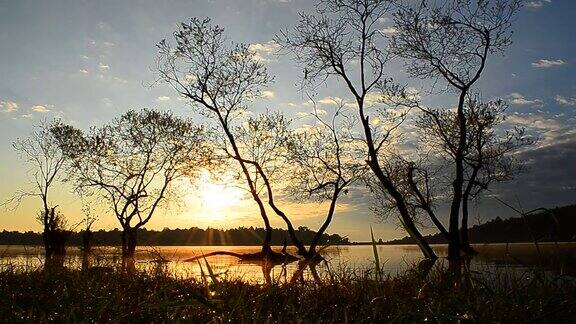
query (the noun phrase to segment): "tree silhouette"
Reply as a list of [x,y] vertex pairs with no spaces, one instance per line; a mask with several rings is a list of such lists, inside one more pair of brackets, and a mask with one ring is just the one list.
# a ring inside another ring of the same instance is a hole
[[[520,0],[468,0],[428,1],[424,0],[418,5],[403,4],[394,14],[394,19],[396,32],[391,39],[391,47],[393,53],[407,60],[406,69],[412,77],[445,81],[449,88],[458,94],[457,114],[458,132],[452,135],[458,138],[457,144],[454,148],[455,166],[452,188],[452,199],[449,220],[449,259],[458,259],[460,253],[459,218],[465,179],[465,157],[467,135],[465,105],[466,98],[472,88],[480,78],[485,68],[489,55],[502,52],[511,42],[511,20],[522,4]],[[435,111],[424,108],[421,110],[429,114],[436,120]]]
[[42,208],[38,215],[38,221],[42,224],[43,230],[43,242],[45,253],[46,264],[49,264],[53,258],[62,258],[65,251],[64,246],[66,238],[65,221],[63,214],[57,210],[58,205],[54,205],[50,201],[51,192],[54,185],[60,178],[65,165],[65,158],[59,145],[57,140],[50,131],[50,127],[58,122],[56,120],[52,123],[43,123],[35,127],[32,133],[28,138],[22,139],[17,139],[13,144],[14,149],[19,153],[21,158],[30,169],[29,169],[34,182],[34,188],[29,190],[22,190],[16,193],[7,203],[13,204],[17,207],[25,197],[39,197],[42,202]]
[[137,243],[137,230],[147,224],[159,207],[166,203],[173,192],[171,185],[173,181],[184,176],[194,178],[198,175],[201,169],[209,166],[212,151],[205,141],[206,131],[201,127],[197,127],[190,121],[175,116],[171,113],[144,109],[140,111],[129,111],[102,127],[92,128],[86,133],[65,124],[55,125],[52,129],[72,169],[67,179],[73,183],[78,191],[97,193],[110,204],[111,209],[122,227],[122,254],[124,258],[133,258]]
[[413,104],[413,100],[404,88],[393,83],[391,79],[387,78],[385,68],[390,56],[380,48],[384,36],[378,29],[379,20],[392,11],[393,1],[383,0],[320,0],[317,5],[316,15],[302,14],[297,26],[291,31],[284,31],[277,39],[287,51],[291,52],[304,71],[304,86],[315,86],[333,78],[344,82],[347,89],[354,99],[354,105],[357,110],[367,151],[363,159],[370,168],[383,192],[394,200],[403,227],[418,244],[426,258],[435,259],[436,255],[426,242],[416,226],[405,199],[400,191],[399,186],[385,171],[382,161],[388,160],[385,150],[393,134],[404,119],[405,114],[401,109]]
[[325,117],[320,114],[315,102],[311,99],[315,109],[310,113],[317,123],[313,126],[295,130],[288,146],[288,173],[285,179],[289,182],[288,187],[295,197],[304,200],[312,199],[319,201],[329,201],[329,206],[324,221],[310,244],[308,255],[312,257],[316,255],[316,249],[322,236],[332,221],[335,211],[337,202],[342,193],[346,194],[353,183],[362,177],[365,172],[365,164],[358,157],[358,147],[361,147],[362,143],[358,143],[353,134],[356,124],[356,119],[350,116],[345,111],[344,101],[334,100],[336,108],[331,117]]
[[[461,241],[464,251],[472,251],[468,239],[469,201],[477,197],[495,182],[511,181],[523,168],[523,163],[516,158],[514,154],[523,147],[535,143],[532,139],[526,136],[523,128],[516,127],[507,129],[504,124],[506,120],[504,113],[507,107],[506,103],[501,100],[482,102],[479,95],[469,95],[465,103],[466,127],[467,133],[466,148],[464,153],[465,183],[463,192],[462,205]],[[420,129],[421,135],[428,147],[434,149],[449,166],[455,162],[458,137],[452,135],[458,132],[457,112],[446,110],[431,110],[433,114],[423,113],[415,125]],[[430,203],[427,208],[432,208]],[[415,191],[418,186],[414,185]]]
[[[216,123],[227,155],[238,164],[251,196],[257,205],[266,230],[261,254],[245,257],[264,258],[283,258],[270,250],[272,230],[264,201],[260,196],[258,180],[259,176],[265,185],[269,184],[265,177],[259,161],[249,160],[246,156],[245,146],[238,142],[240,126],[247,113],[246,104],[261,96],[261,90],[272,81],[265,67],[248,48],[245,44],[236,44],[228,41],[224,35],[224,29],[216,25],[212,25],[208,18],[202,20],[194,18],[188,23],[181,23],[178,30],[173,34],[175,42],[174,46],[164,39],[158,44],[159,54],[157,61],[157,69],[160,80],[169,84],[182,96],[190,101],[199,113],[209,118]],[[292,234],[293,244],[301,246],[298,239]],[[283,217],[290,228],[292,227],[287,218]],[[249,154],[254,147],[247,146]],[[270,198],[269,204],[274,207],[274,202]],[[268,186],[269,198],[272,192]]]

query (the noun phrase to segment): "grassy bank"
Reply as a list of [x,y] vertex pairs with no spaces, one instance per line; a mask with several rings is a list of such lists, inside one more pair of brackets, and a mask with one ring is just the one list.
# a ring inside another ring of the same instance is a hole
[[198,322],[344,322],[455,322],[460,321],[495,322],[576,322],[576,286],[567,281],[547,279],[536,272],[522,277],[510,276],[504,271],[489,280],[474,279],[455,282],[445,271],[436,269],[426,277],[416,271],[410,271],[403,275],[375,281],[369,273],[339,275],[320,284],[304,283],[266,285],[252,284],[236,280],[219,280],[215,283],[208,284],[202,280],[187,280],[175,278],[162,273],[138,273],[131,275],[118,272],[63,270],[55,271],[35,271],[21,272],[5,270],[0,273],[0,320],[4,322],[67,322],[71,321],[96,322],[112,321],[121,322],[160,322],[175,321]]

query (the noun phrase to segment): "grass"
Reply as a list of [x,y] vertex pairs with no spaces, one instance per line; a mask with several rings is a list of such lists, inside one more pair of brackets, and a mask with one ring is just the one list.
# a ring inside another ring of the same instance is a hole
[[384,276],[379,280],[370,272],[352,272],[335,275],[321,284],[303,282],[264,285],[223,278],[215,282],[208,280],[180,279],[161,272],[140,272],[130,275],[120,271],[86,271],[62,269],[55,271],[19,271],[7,269],[0,272],[0,321],[7,322],[183,322],[217,323],[230,322],[335,322],[339,323],[376,322],[495,322],[576,322],[576,286],[573,281],[554,279],[534,272],[522,277],[512,275],[504,270],[485,282],[478,278],[456,283],[446,270],[436,268],[426,276],[414,269],[396,277]]

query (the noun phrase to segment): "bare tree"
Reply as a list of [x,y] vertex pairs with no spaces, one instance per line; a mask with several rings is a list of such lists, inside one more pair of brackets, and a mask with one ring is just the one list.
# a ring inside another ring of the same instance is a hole
[[64,216],[57,209],[58,206],[53,204],[50,199],[52,190],[55,184],[60,178],[64,167],[65,159],[55,137],[51,134],[50,130],[51,124],[45,122],[35,127],[29,138],[21,139],[17,139],[13,144],[14,149],[19,153],[22,160],[29,167],[29,171],[34,183],[33,189],[19,191],[6,203],[13,204],[18,207],[22,200],[27,197],[39,197],[42,203],[42,209],[38,215],[38,219],[43,228],[43,241],[46,261],[47,265],[54,256],[58,253],[64,253],[65,229],[65,223]]
[[[469,202],[480,195],[482,191],[487,190],[492,183],[512,180],[516,175],[524,169],[522,163],[515,157],[515,153],[525,146],[533,144],[533,140],[525,135],[525,129],[516,127],[508,130],[504,124],[507,104],[501,100],[482,102],[478,95],[466,97],[465,110],[467,135],[466,146],[464,153],[464,187],[462,201],[461,248],[466,252],[474,252],[469,243],[468,232]],[[459,131],[457,112],[448,110],[428,110],[433,113],[422,113],[416,124],[424,141],[430,149],[434,150],[437,154],[447,165],[451,166],[455,163],[456,157],[455,147],[457,146],[458,136],[453,135]],[[433,205],[429,199],[422,204],[429,210],[429,214],[433,216]],[[419,193],[419,186],[414,183],[412,187],[415,193]],[[427,166],[421,166],[419,170],[425,170]],[[444,235],[449,238],[444,229]]]
[[420,247],[426,258],[435,259],[436,255],[424,239],[417,227],[398,185],[385,171],[382,161],[387,159],[385,149],[390,143],[392,134],[397,130],[405,115],[400,109],[414,105],[414,100],[403,87],[394,84],[391,79],[387,78],[385,68],[389,55],[381,49],[384,36],[379,30],[380,21],[391,12],[394,1],[386,0],[319,0],[316,15],[301,14],[300,22],[291,32],[283,32],[277,39],[286,50],[290,51],[303,68],[305,85],[317,85],[332,78],[343,82],[352,97],[357,110],[367,151],[364,158],[384,192],[393,200],[404,228]]
[[93,128],[86,134],[70,126],[62,124],[53,127],[52,132],[58,138],[60,145],[71,168],[68,180],[73,182],[78,191],[97,193],[108,202],[122,228],[122,254],[124,258],[133,258],[137,242],[137,230],[147,224],[159,207],[166,203],[173,192],[171,185],[177,178],[186,177],[195,178],[202,168],[209,167],[211,149],[205,140],[205,129],[194,125],[191,121],[177,117],[171,113],[146,110],[130,111],[99,128]]
[[[278,184],[287,180],[286,169],[289,162],[286,157],[287,153],[286,145],[292,138],[291,121],[279,113],[267,113],[247,118],[245,122],[235,128],[235,132],[243,161],[248,165],[259,196],[263,196],[274,213],[284,221],[293,244],[297,249],[299,255],[307,257],[307,251],[303,243],[296,235],[294,227],[289,217],[278,204],[275,193],[278,188]],[[227,156],[234,158],[233,153],[226,147]]]
[[[458,94],[457,114],[458,132],[454,135],[459,139],[454,147],[455,169],[452,185],[452,199],[449,220],[449,259],[457,259],[460,255],[459,218],[465,179],[465,156],[467,135],[465,105],[466,97],[471,89],[480,78],[485,68],[488,57],[492,54],[502,53],[511,42],[511,22],[521,5],[521,0],[471,0],[429,1],[423,0],[416,6],[402,5],[394,14],[396,32],[391,41],[392,52],[407,60],[407,72],[414,77],[446,81],[449,88]],[[432,110],[422,109],[426,113],[430,114],[436,119]]]
[[324,111],[320,112],[315,102],[311,99],[314,106],[311,115],[317,123],[313,126],[295,130],[290,141],[288,141],[287,157],[288,171],[287,179],[289,192],[296,198],[304,200],[329,201],[329,206],[324,221],[311,242],[308,251],[309,257],[315,257],[320,239],[332,221],[340,195],[348,193],[348,188],[365,173],[365,163],[358,158],[358,149],[362,144],[357,141],[353,133],[356,125],[356,119],[348,115],[345,110],[345,103],[341,100],[334,99],[335,111],[329,116],[323,116]]
[[257,205],[266,230],[261,253],[252,257],[267,259],[276,256],[270,247],[272,230],[264,202],[260,197],[255,177],[259,172],[254,170],[256,166],[243,157],[235,132],[238,119],[246,114],[246,104],[259,97],[262,89],[272,81],[263,64],[257,60],[254,53],[250,51],[246,45],[229,42],[224,35],[224,29],[216,25],[212,25],[208,18],[202,20],[194,18],[188,23],[181,23],[178,30],[173,34],[175,43],[174,47],[164,39],[158,44],[159,54],[157,61],[157,69],[160,80],[169,84],[182,96],[190,101],[199,113],[215,121],[230,155],[240,168],[251,196]]

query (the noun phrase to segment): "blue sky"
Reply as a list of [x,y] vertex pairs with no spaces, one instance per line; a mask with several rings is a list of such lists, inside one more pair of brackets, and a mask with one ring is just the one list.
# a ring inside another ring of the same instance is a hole
[[[268,98],[255,104],[254,111],[280,110],[291,116],[310,109],[301,104],[306,101],[295,85],[302,75],[289,58],[274,55],[275,45],[269,42],[279,30],[291,27],[297,22],[298,12],[313,10],[313,2],[308,0],[114,1],[0,1],[0,180],[0,200],[8,199],[16,189],[27,186],[26,171],[10,144],[17,138],[26,136],[40,120],[58,117],[81,128],[100,124],[129,109],[148,107],[173,110],[183,114],[191,114],[189,108],[165,85],[153,85],[155,78],[152,69],[156,52],[155,44],[161,39],[170,37],[178,22],[194,17],[211,17],[214,22],[225,27],[231,39],[250,44],[264,59],[276,81],[268,90]],[[541,138],[540,143],[522,155],[531,168],[530,173],[521,176],[515,182],[497,187],[497,191],[503,198],[521,203],[525,209],[576,203],[576,43],[574,39],[576,2],[569,0],[528,1],[514,23],[514,43],[503,57],[492,57],[479,87],[485,98],[500,97],[510,101],[509,121],[523,126]],[[368,225],[373,223],[377,234],[385,239],[403,236],[392,220],[380,222],[367,210],[368,198],[360,196],[346,200],[329,231],[348,235],[352,239],[368,239]],[[201,206],[164,213],[152,222],[149,227],[222,226],[201,215]],[[38,203],[30,199],[17,210],[0,210],[0,229],[40,230],[32,215]],[[55,196],[72,220],[79,219],[79,203],[66,186],[61,186]],[[494,201],[487,198],[481,201],[474,213],[484,220],[497,216],[511,216]],[[317,227],[322,215],[303,210],[297,218],[298,225]],[[391,74],[420,90],[425,90],[428,84],[406,79],[399,62],[392,65]],[[424,98],[427,104],[439,106],[454,106],[455,98],[445,95],[435,95]],[[258,219],[247,215],[253,212],[246,206],[246,215],[226,222],[229,226],[246,225],[260,226]],[[318,96],[343,96],[336,84],[323,87]],[[116,226],[112,215],[104,215],[95,226],[108,228]],[[382,28],[390,27],[384,22]]]

